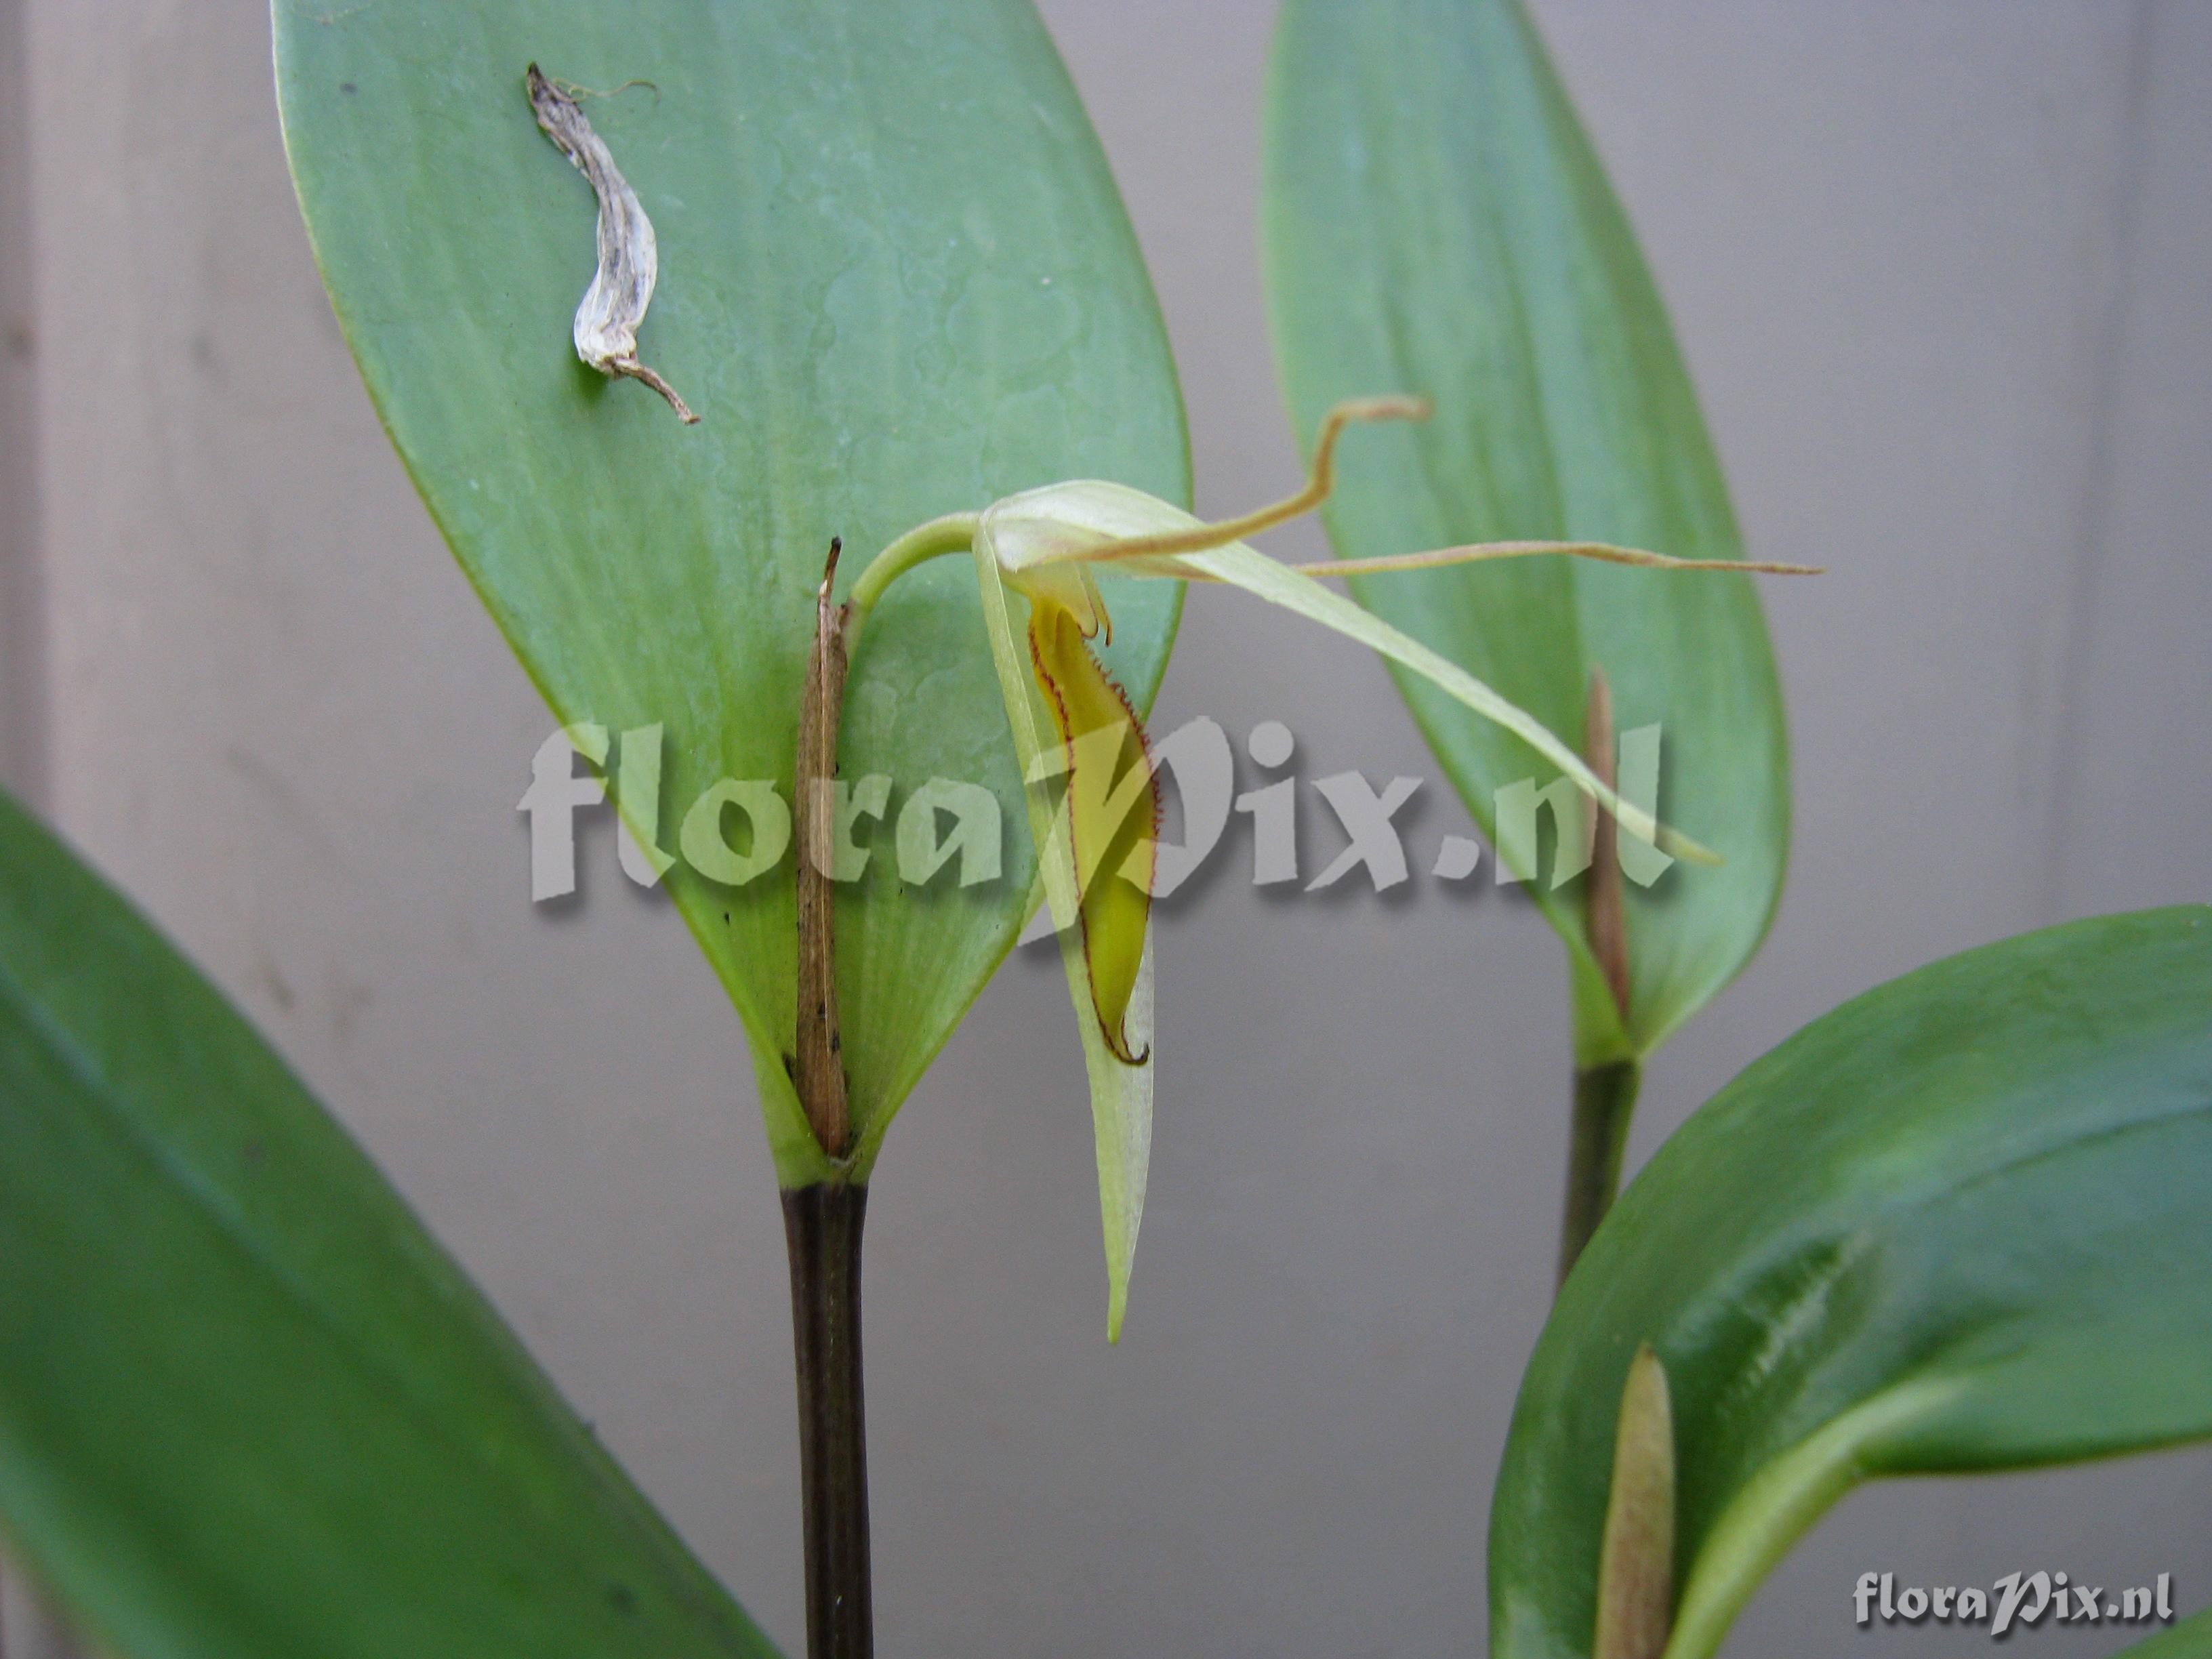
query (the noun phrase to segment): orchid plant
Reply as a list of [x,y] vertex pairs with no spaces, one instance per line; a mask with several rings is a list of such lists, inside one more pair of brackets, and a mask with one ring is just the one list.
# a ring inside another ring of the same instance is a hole
[[[1591,762],[1464,668],[1326,587],[1319,578],[1431,571],[1550,554],[1662,570],[1810,574],[1805,567],[1726,558],[1688,558],[1590,541],[1497,540],[1300,568],[1261,556],[1243,540],[1323,507],[1334,489],[1338,441],[1352,422],[1427,421],[1425,399],[1385,396],[1343,400],[1323,416],[1305,486],[1287,499],[1212,525],[1133,486],[1090,478],[1024,489],[980,511],[939,515],[896,537],[867,568],[841,608],[830,610],[842,539],[835,539],[817,604],[817,643],[799,720],[798,793],[812,863],[833,865],[836,849],[825,838],[847,682],[866,621],[897,577],[945,553],[972,552],[979,575],[981,619],[1002,693],[1037,863],[1079,1019],[1091,1091],[1109,1279],[1109,1340],[1120,1340],[1146,1177],[1152,1103],[1150,906],[1162,801],[1138,708],[1091,649],[1113,635],[1100,574],[1231,585],[1363,643],[1521,742],[1577,786],[1615,831],[1700,865],[1720,860],[1616,792],[1606,756]],[[588,90],[551,80],[533,62],[524,81],[537,123],[591,185],[598,203],[595,274],[575,312],[572,336],[576,358],[607,378],[641,380],[689,426],[699,419],[665,380],[640,361],[639,337],[659,283],[659,244],[651,216],[580,105]],[[834,970],[835,918],[821,878],[801,866],[799,913],[802,1012],[793,1072],[815,1141],[842,1158],[852,1139]],[[1026,602],[1025,648],[1009,597]]]
[[[427,507],[562,725],[675,728],[666,762],[606,780],[648,852],[663,791],[778,779],[801,826],[790,877],[746,883],[670,870],[668,888],[747,1032],[790,1244],[810,1659],[867,1659],[874,1631],[860,1358],[860,1243],[867,1182],[893,1117],[1042,898],[1054,924],[1089,1074],[1114,1334],[1121,1333],[1152,1138],[1153,890],[1162,794],[1145,725],[1188,583],[1227,585],[1372,648],[1508,868],[1539,873],[1490,814],[1494,784],[1534,757],[1595,806],[1594,830],[1695,866],[1666,895],[1537,886],[1568,951],[1578,1097],[1559,1297],[1526,1370],[1493,1500],[1488,1585],[1493,1659],[1711,1659],[1760,1580],[1824,1510],[1859,1481],[2095,1458],[2212,1436],[2212,909],[2200,904],[2074,922],[1956,956],[1866,993],[1787,1039],[1690,1118],[1612,1206],[1640,1061],[1750,958],[1779,893],[1789,818],[1779,695],[1755,596],[1724,489],[1654,286],[1558,78],[1516,0],[1286,0],[1269,100],[1267,239],[1278,357],[1313,451],[1306,486],[1284,501],[1215,524],[1193,517],[1181,404],[1157,307],[1104,161],[1030,0],[275,0],[279,96],[292,173],[340,328]],[[46,830],[0,798],[0,1541],[118,1659],[775,1658],[778,1646],[684,1545],[348,1133],[215,989]],[[997,889],[830,882],[840,775],[975,778],[1024,817]],[[1614,787],[1613,717],[1667,726],[1673,793]],[[1249,540],[1318,509],[1345,562],[1289,565]],[[2154,1638],[2140,1659],[2212,1655],[2210,1613]],[[1336,470],[1347,428],[1379,420],[1356,469]],[[566,158],[597,197],[595,262]],[[842,543],[883,550],[838,591]]]

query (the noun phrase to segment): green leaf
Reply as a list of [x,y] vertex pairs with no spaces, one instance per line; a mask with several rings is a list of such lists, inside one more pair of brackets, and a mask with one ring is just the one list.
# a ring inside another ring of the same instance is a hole
[[1747,1070],[1668,1141],[1615,1206],[1569,1279],[1526,1373],[1500,1477],[1490,1534],[1493,1654],[1503,1659],[1587,1655],[1615,1414],[1632,1354],[1648,1341],[1666,1366],[1677,1427],[1679,1603],[1668,1659],[1711,1654],[1759,1579],[1830,1503],[1863,1478],[2028,1467],[2154,1447],[2212,1434],[2212,908],[2194,906],[2083,921],[2022,936],[1943,961],[1866,994],[1814,1023]]
[[232,1009],[124,903],[0,796],[0,1526],[9,1545],[105,1648],[121,1655],[289,1659],[444,1653],[499,1659],[623,1652],[722,1659],[775,1652],[576,1419],[496,1316],[357,1148]]
[[[878,0],[737,8],[702,0],[539,0],[528,6],[277,0],[278,81],[291,165],[327,287],[372,396],[440,527],[562,723],[667,726],[659,839],[674,851],[681,818],[715,779],[773,780],[788,801],[813,596],[831,535],[845,538],[848,572],[909,526],[1069,476],[1102,475],[1187,498],[1188,452],[1169,352],[1148,283],[1096,140],[1029,0]],[[1018,778],[972,579],[942,567],[898,581],[870,623],[848,686],[841,771],[894,779],[889,818],[932,777],[987,784],[1001,801],[1006,868],[995,884],[901,884],[890,820],[862,836],[876,850],[863,881],[838,893],[838,984],[862,1176],[894,1112],[1013,941],[1034,880]],[[571,349],[570,320],[593,270],[593,195],[533,121],[521,77],[532,61],[564,81],[618,94],[583,104],[658,232],[659,280],[641,351],[702,417],[688,428],[644,386],[595,374]],[[744,1020],[781,1180],[793,1186],[830,1176],[784,1072],[794,1031],[795,905],[789,863],[736,890],[673,872],[673,896]],[[1157,584],[1117,593],[1111,667],[1143,707],[1163,671],[1180,596]],[[634,826],[654,805],[622,801]]]
[[[1310,441],[1328,406],[1348,397],[1407,392],[1434,401],[1428,423],[1353,434],[1326,521],[1343,557],[1365,558],[1473,542],[1528,539],[1610,542],[1693,559],[1741,557],[1741,541],[1692,390],[1629,226],[1529,23],[1511,0],[1287,0],[1277,41],[1269,92],[1265,219],[1268,285],[1278,360],[1300,434]],[[1778,900],[1789,835],[1786,742],[1778,684],[1757,598],[1746,577],[1614,568],[1563,558],[1516,561],[1352,580],[1358,600],[1489,684],[1556,733],[1581,735],[1592,669],[1609,678],[1619,731],[1662,727],[1660,818],[1723,855],[1722,868],[1673,870],[1648,890],[1628,884],[1631,1007],[1625,1029],[1584,939],[1583,881],[1533,891],[1568,945],[1583,1065],[1645,1054],[1723,987],[1757,948]],[[1495,791],[1556,769],[1402,670],[1393,671],[1417,720],[1475,819],[1496,840]]]

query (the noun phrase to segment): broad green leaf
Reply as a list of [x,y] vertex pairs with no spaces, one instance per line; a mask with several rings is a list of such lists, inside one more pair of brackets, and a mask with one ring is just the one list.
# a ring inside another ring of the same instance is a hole
[[1668,1659],[1711,1654],[1759,1580],[1829,1504],[1861,1479],[2025,1467],[2127,1452],[2212,1434],[2212,908],[2194,906],[2071,923],[1951,957],[1866,994],[1813,1024],[1747,1070],[1664,1145],[1601,1225],[1565,1286],[1524,1379],[1495,1499],[1491,1534],[1492,1652],[1500,1659],[1587,1655],[1615,1418],[1631,1356],[1647,1341],[1666,1365],[1676,1425],[1678,1604]]
[[[1426,395],[1436,410],[1427,423],[1355,434],[1325,520],[1348,560],[1504,539],[1592,540],[1693,558],[1738,558],[1741,542],[1690,383],[1631,230],[1529,23],[1512,0],[1286,0],[1271,72],[1264,210],[1268,285],[1278,362],[1304,439],[1339,399],[1386,392]],[[1625,1029],[1584,939],[1584,881],[1532,890],[1568,945],[1583,1064],[1645,1054],[1713,995],[1747,960],[1765,932],[1782,883],[1790,816],[1781,699],[1757,598],[1745,577],[1620,568],[1564,558],[1522,560],[1352,580],[1359,601],[1475,675],[1553,731],[1580,742],[1592,669],[1609,678],[1619,731],[1662,727],[1660,818],[1723,855],[1723,867],[1670,870],[1648,889],[1627,884],[1631,993]],[[1495,792],[1558,769],[1401,669],[1393,671],[1416,719],[1477,822],[1496,838]]]
[[368,1159],[242,1020],[125,905],[0,796],[0,1534],[104,1648],[127,1659],[388,1659],[393,1655],[466,1654],[482,1659],[624,1653],[736,1659],[775,1650],[673,1535]]
[[[1109,476],[1180,500],[1188,495],[1188,456],[1170,356],[1145,272],[1096,141],[1029,0],[829,0],[805,5],[738,6],[706,0],[536,0],[528,6],[277,0],[278,82],[292,167],[327,287],[372,396],[440,527],[562,723],[667,729],[659,838],[672,852],[684,815],[715,779],[772,780],[789,800],[802,673],[828,540],[842,536],[848,574],[909,526],[1067,476]],[[887,821],[860,831],[874,852],[863,882],[840,890],[836,915],[844,1048],[863,1176],[892,1114],[1013,941],[1035,875],[1016,770],[972,580],[945,567],[901,580],[873,616],[848,687],[842,774],[894,780]],[[641,350],[702,418],[688,428],[646,387],[584,368],[570,348],[570,320],[593,270],[593,194],[535,125],[521,81],[529,63],[566,82],[615,94],[582,102],[658,233],[659,279]],[[794,903],[789,861],[744,887],[718,887],[679,866],[673,896],[745,1022],[781,1176],[790,1186],[827,1176],[784,1072],[794,1031]],[[970,888],[898,881],[891,819],[933,777],[991,787],[1007,821],[1004,878]],[[1177,614],[1176,589],[1118,586],[1112,669],[1142,708],[1158,684]],[[654,803],[621,802],[635,827]]]

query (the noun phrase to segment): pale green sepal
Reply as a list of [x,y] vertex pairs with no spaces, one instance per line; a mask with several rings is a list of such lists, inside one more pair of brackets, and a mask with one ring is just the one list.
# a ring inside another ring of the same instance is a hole
[[[1109,1340],[1119,1340],[1146,1188],[1152,1133],[1154,1061],[1131,1067],[1113,1054],[1102,1036],[1082,952],[1073,859],[1065,848],[1064,823],[1045,775],[1058,770],[1049,763],[1047,717],[1039,707],[1024,633],[1013,618],[993,537],[993,514],[987,512],[975,543],[983,621],[1006,703],[1044,893],[1059,937],[1063,963],[1083,1043],[1096,1141],[1103,1241],[1109,1283]],[[1148,932],[1137,984],[1125,1026],[1139,1053],[1149,1048],[1153,1024],[1153,945]]]
[[[1463,705],[1512,733],[1615,815],[1623,830],[1692,862],[1716,862],[1708,849],[1658,824],[1650,813],[1624,799],[1597,779],[1580,757],[1529,714],[1462,669],[1340,594],[1241,542],[1208,551],[1112,558],[1109,568],[1121,574],[1229,583],[1344,635],[1423,676]],[[1009,497],[986,512],[977,551],[990,547],[1002,568],[1012,572],[1082,557],[1105,542],[1195,528],[1203,522],[1179,508],[1127,485],[1085,479],[1059,484]]]

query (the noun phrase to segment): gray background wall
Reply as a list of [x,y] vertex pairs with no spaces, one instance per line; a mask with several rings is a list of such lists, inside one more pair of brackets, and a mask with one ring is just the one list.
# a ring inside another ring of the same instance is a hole
[[[223,982],[355,1128],[704,1556],[787,1644],[799,1639],[793,1422],[779,1219],[738,1029],[673,915],[620,880],[605,829],[586,836],[586,900],[561,918],[531,909],[517,798],[549,721],[410,494],[332,328],[285,181],[255,0],[0,0],[0,763]],[[1799,831],[1788,899],[1753,969],[1654,1066],[1633,1156],[1779,1036],[1854,991],[1936,955],[2070,915],[2206,896],[2212,495],[2212,8],[2186,0],[1832,4],[1540,0],[1536,8],[1668,292],[1756,549],[1836,574],[1767,590],[1796,742]],[[1127,1339],[1108,1350],[1079,1057],[1049,956],[1010,963],[908,1107],[878,1176],[868,1267],[879,1616],[887,1654],[1434,1654],[1479,1650],[1486,1498],[1521,1363],[1546,1311],[1567,1036],[1558,949],[1527,908],[1504,898],[1263,902],[1231,875],[1174,917],[1163,938],[1162,1090],[1152,1198]],[[1296,472],[1267,356],[1255,259],[1257,100],[1271,7],[1262,0],[1045,0],[1116,166],[1165,302],[1192,407],[1202,507],[1228,510],[1282,492]],[[1823,1523],[1753,1604],[1732,1654],[1964,1650],[1980,1636],[1851,1629],[1848,1591],[1863,1569],[1960,1584],[2041,1565],[2116,1583],[2172,1571],[2185,1607],[2212,1596],[2212,1455],[2197,1453],[2057,1474],[1863,1491]],[[1433,770],[1373,663],[1200,592],[1162,698],[1163,720],[1287,721],[1307,774]],[[2106,1653],[2121,1635],[2045,1629],[2021,1639],[2040,1654]],[[1436,784],[1413,822],[1425,848],[1464,819]]]

